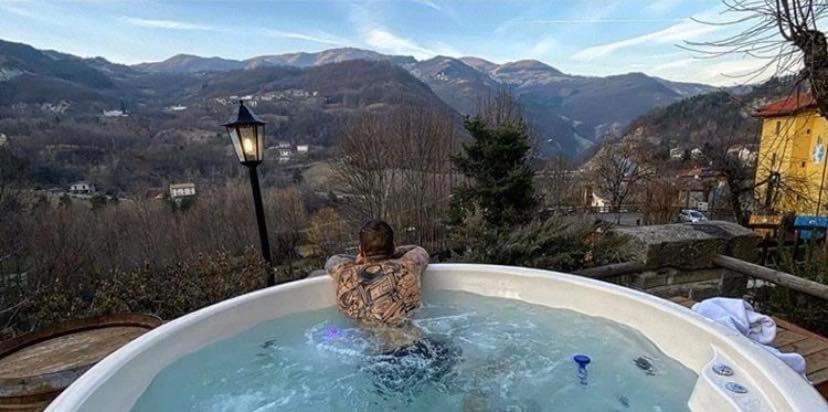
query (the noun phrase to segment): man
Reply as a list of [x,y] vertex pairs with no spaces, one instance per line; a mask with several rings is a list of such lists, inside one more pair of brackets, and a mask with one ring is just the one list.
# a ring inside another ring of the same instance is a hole
[[392,228],[386,223],[378,220],[371,220],[360,229],[358,256],[335,255],[326,262],[326,269],[335,281],[337,306],[346,316],[359,322],[366,332],[373,336],[379,356],[364,368],[375,377],[374,383],[380,393],[395,394],[416,392],[418,387],[428,382],[442,379],[455,365],[460,354],[460,348],[426,335],[409,320],[409,315],[421,305],[421,276],[428,264],[429,256],[423,248],[416,246],[395,247]]
[[366,223],[359,232],[359,241],[358,254],[355,259],[341,255],[331,257],[326,264],[326,270],[334,279],[336,287],[336,301],[340,310],[347,316],[369,326],[385,326],[400,327],[406,324],[410,313],[421,305],[421,275],[428,264],[429,256],[423,248],[416,246],[403,246],[395,249],[393,231],[387,223],[377,220],[373,220]]

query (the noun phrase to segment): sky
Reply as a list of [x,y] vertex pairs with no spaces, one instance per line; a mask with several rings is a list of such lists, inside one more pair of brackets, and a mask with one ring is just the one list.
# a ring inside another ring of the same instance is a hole
[[115,62],[129,64],[163,60],[179,53],[242,59],[259,55],[303,51],[317,51],[340,47],[357,47],[389,54],[411,55],[422,60],[438,55],[479,57],[498,63],[534,58],[572,75],[604,75],[641,72],[671,80],[723,85],[745,83],[745,75],[763,62],[741,56],[702,58],[677,46],[685,42],[722,39],[733,27],[704,24],[693,20],[714,21],[729,20],[736,16],[721,16],[721,0],[498,0],[390,0],[376,1],[320,0],[290,1],[68,1],[0,0],[0,39],[26,43],[41,49],[51,49],[86,57],[100,56]]

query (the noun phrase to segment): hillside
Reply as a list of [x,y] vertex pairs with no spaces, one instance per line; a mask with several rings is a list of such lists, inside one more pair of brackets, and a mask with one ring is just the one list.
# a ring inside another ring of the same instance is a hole
[[[83,59],[69,55],[0,42],[11,53],[0,55],[0,73],[6,74],[0,81],[0,131],[17,155],[30,161],[34,183],[46,187],[65,185],[74,180],[93,179],[103,190],[127,191],[163,185],[167,180],[234,176],[239,170],[221,124],[234,113],[241,97],[268,123],[268,145],[281,141],[315,145],[320,151],[332,146],[350,121],[366,113],[382,113],[403,108],[428,108],[449,114],[461,128],[460,117],[424,83],[399,66],[386,61],[347,60],[343,62],[307,67],[265,66],[252,69],[195,73],[154,73],[110,63],[102,59]],[[270,173],[276,173],[278,168],[270,167]]]
[[735,139],[748,143],[755,142],[759,135],[760,120],[750,116],[756,108],[771,101],[785,96],[791,92],[792,86],[789,81],[774,79],[745,92],[741,90],[733,90],[738,93],[722,91],[698,95],[649,112],[633,121],[625,133],[622,139],[634,141],[646,141],[664,149],[702,147],[708,138],[710,130],[725,130],[734,135]]

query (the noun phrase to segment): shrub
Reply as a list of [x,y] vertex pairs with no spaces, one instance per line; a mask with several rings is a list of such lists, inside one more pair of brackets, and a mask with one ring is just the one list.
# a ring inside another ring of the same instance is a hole
[[557,217],[546,219],[536,219],[527,224],[507,229],[495,229],[487,226],[481,213],[475,213],[466,218],[463,225],[455,235],[454,241],[465,246],[464,253],[453,260],[474,263],[498,264],[568,271],[620,262],[625,258],[620,251],[625,239],[610,232],[604,223],[589,225],[574,221],[569,222]]
[[35,285],[21,284],[26,293],[20,293],[8,287],[0,290],[4,302],[7,297],[20,296],[20,300],[10,307],[15,309],[1,315],[0,320],[5,325],[0,336],[5,339],[22,333],[44,328],[54,323],[67,320],[127,312],[152,314],[164,319],[172,319],[214,303],[261,288],[265,286],[264,266],[257,253],[250,252],[237,257],[222,253],[211,255],[199,255],[186,262],[179,262],[158,270],[149,267],[128,271],[117,270],[107,274],[94,273],[44,280]]

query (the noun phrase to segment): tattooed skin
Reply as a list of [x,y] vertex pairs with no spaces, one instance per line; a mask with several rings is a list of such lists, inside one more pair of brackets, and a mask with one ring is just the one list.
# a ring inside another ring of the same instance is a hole
[[338,257],[331,258],[336,264],[326,265],[336,282],[336,301],[339,308],[346,316],[371,325],[398,325],[407,319],[409,313],[420,306],[421,298],[421,285],[420,278],[428,263],[428,253],[420,247],[409,247],[404,254],[396,258],[358,263],[349,259]]

